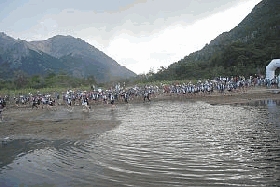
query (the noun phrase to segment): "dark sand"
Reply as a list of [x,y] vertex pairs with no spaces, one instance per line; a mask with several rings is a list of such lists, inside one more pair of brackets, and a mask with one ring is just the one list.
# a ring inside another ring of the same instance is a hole
[[[7,106],[3,113],[3,119],[0,123],[0,140],[2,140],[6,137],[13,139],[29,138],[40,139],[49,139],[53,140],[58,139],[62,139],[81,140],[99,135],[118,126],[121,122],[114,120],[98,120],[89,116],[95,113],[84,111],[81,108],[77,110],[75,108],[75,113],[76,114],[62,117],[57,113],[62,110],[66,110],[65,106],[61,105],[56,107],[56,110],[38,109],[34,109],[32,110],[30,106],[27,108],[18,108],[14,106]],[[194,101],[201,101],[213,104],[229,104],[253,102],[253,101],[271,99],[280,100],[280,94],[277,94],[269,92],[264,88],[255,88],[248,90],[244,93],[242,92],[223,95],[219,93],[215,93],[211,95],[190,97],[172,95],[162,95],[152,99],[153,103],[161,100],[176,99]],[[130,101],[131,104],[143,101],[137,101]],[[109,105],[103,107],[111,107]],[[93,111],[95,106],[93,106]]]

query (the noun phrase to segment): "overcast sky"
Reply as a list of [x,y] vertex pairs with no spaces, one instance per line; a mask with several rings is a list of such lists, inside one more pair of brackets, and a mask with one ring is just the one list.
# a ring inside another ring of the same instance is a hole
[[121,64],[138,74],[143,73],[147,73],[151,69],[157,70],[161,65],[165,67],[181,59],[185,56],[200,49],[220,34],[233,28],[241,22],[261,0],[75,0],[71,1],[67,0],[0,0],[0,32],[4,32],[16,39],[29,40],[45,40],[58,34],[63,35],[70,35],[74,37],[83,39],[108,55]]

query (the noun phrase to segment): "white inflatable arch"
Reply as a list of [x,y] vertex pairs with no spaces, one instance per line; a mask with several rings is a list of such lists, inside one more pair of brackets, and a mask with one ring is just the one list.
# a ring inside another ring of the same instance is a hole
[[275,77],[275,71],[279,66],[280,68],[280,59],[273,59],[266,67],[266,79],[271,80]]

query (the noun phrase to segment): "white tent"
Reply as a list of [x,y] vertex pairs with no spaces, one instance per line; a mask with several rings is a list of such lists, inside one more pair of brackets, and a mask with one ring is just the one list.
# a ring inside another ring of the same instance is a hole
[[275,77],[275,70],[279,67],[280,69],[280,59],[273,59],[266,67],[266,79],[271,80]]

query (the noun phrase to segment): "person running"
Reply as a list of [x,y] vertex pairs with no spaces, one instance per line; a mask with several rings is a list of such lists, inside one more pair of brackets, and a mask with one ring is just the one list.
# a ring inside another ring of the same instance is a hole
[[38,105],[37,107],[38,104],[37,99],[34,97],[32,97],[32,110],[35,106],[38,110]]
[[124,97],[125,103],[128,103],[128,94],[129,93],[125,92]]
[[5,100],[0,97],[0,121],[4,120],[3,119],[2,113],[4,109],[4,108],[6,105]]
[[103,99],[104,104],[108,104],[107,101],[107,97],[106,93],[103,93],[102,97]]
[[87,97],[84,97],[82,102],[82,106],[89,112],[90,108],[89,104],[88,99]]
[[144,94],[144,101],[145,103],[146,99],[150,102],[151,101],[150,98],[150,92],[149,91],[145,89]]
[[71,97],[68,97],[67,100],[67,104],[70,108],[72,105]]
[[112,102],[110,102],[113,108],[114,106],[115,108],[114,101],[115,103],[115,98],[113,93],[111,93],[110,96],[110,101]]
[[51,98],[49,98],[47,104],[47,109],[50,110],[56,110],[55,107],[55,99]]
[[67,110],[70,112],[72,112],[74,108],[74,106],[72,106],[72,100],[71,96],[68,96],[66,99]]

